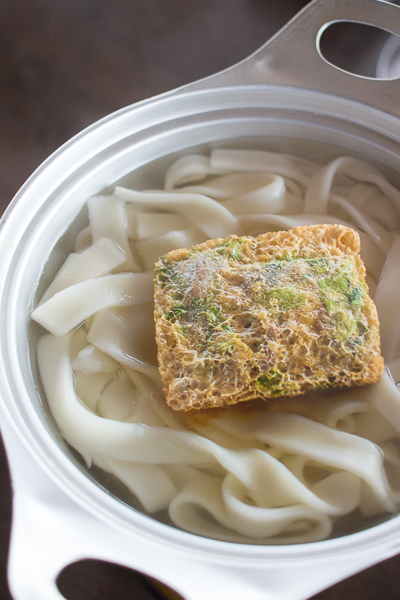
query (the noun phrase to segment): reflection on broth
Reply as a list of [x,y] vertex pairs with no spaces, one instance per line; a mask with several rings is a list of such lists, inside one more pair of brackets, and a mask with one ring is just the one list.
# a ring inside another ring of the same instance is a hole
[[[392,324],[399,322],[398,290],[393,290],[393,275],[400,253],[400,193],[379,170],[359,159],[331,156],[324,164],[297,156],[261,151],[227,149],[178,159],[166,169],[166,190],[136,191],[129,188],[129,176],[118,189],[88,201],[89,219],[76,235],[74,251],[67,257],[32,316],[49,331],[38,342],[39,369],[50,410],[65,440],[83,457],[94,478],[128,504],[163,521],[198,535],[234,542],[264,544],[311,542],[369,527],[397,512],[400,500],[400,393],[389,373],[395,374],[400,360],[399,333]],[[152,275],[150,268],[156,257],[175,248],[190,247],[212,237],[224,237],[232,232],[246,236],[318,223],[340,223],[358,230],[370,293],[375,299],[380,317],[383,353],[388,369],[376,385],[341,391],[317,391],[301,397],[251,401],[230,408],[180,414],[166,406],[157,366],[152,313]]]

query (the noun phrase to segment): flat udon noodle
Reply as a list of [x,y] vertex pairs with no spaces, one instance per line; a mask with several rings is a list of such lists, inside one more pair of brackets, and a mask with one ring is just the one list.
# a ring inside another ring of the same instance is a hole
[[[92,463],[117,476],[140,501],[147,514],[166,510],[175,525],[194,534],[235,542],[284,544],[315,541],[330,537],[334,523],[349,512],[365,517],[397,512],[400,500],[400,391],[386,371],[378,384],[366,389],[355,389],[320,398],[278,401],[244,410],[238,407],[204,417],[176,414],[165,404],[157,367],[152,316],[151,265],[158,256],[185,243],[190,246],[211,237],[224,237],[230,233],[243,235],[316,223],[343,223],[358,230],[362,240],[362,255],[380,316],[383,354],[395,377],[400,377],[400,235],[393,230],[400,225],[400,193],[373,167],[357,159],[341,157],[326,165],[292,156],[260,151],[214,150],[210,156],[190,155],[176,160],[166,172],[165,191],[136,191],[117,188],[112,196],[89,199],[90,225],[77,236],[75,252],[70,255],[31,316],[52,332],[39,340],[38,357],[42,380],[52,414],[66,440],[81,453],[89,467]],[[371,197],[380,201],[378,210]],[[369,201],[360,198],[361,190]]]

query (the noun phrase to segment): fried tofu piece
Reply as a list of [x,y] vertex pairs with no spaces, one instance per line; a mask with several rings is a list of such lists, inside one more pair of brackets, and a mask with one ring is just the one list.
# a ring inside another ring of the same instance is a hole
[[175,250],[162,257],[155,265],[155,319],[159,369],[165,387],[167,402],[173,409],[184,411],[232,405],[255,398],[271,398],[300,395],[310,390],[369,384],[378,381],[384,365],[380,352],[379,324],[376,308],[368,293],[365,268],[360,256],[360,238],[354,230],[340,225],[316,225],[249,237],[230,236],[225,239],[210,240],[192,248]]

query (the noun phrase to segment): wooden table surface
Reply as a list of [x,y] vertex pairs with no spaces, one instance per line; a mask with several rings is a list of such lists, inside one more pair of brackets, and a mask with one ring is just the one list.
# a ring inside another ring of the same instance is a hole
[[[111,111],[216,72],[247,56],[264,42],[306,4],[305,0],[0,0],[0,213],[4,209],[22,183],[48,155],[71,136]],[[59,579],[60,589],[68,600],[152,600],[163,597],[143,576],[123,568],[92,561],[66,567]],[[354,600],[394,600],[400,598],[397,571],[400,567],[400,559],[393,558],[319,594],[317,600],[333,600],[350,597]],[[336,33],[326,38],[327,52],[341,64],[367,74],[373,70],[373,63],[384,39],[382,35],[371,36],[360,30],[359,35],[339,39]],[[11,495],[6,459],[2,450],[0,456],[0,600],[10,600],[6,579],[7,552],[11,517]]]

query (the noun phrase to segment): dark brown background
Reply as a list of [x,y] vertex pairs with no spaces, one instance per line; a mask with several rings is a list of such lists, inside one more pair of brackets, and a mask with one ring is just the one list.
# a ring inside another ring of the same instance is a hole
[[[231,65],[251,53],[307,4],[306,0],[0,0],[0,214],[26,178],[48,155],[71,136],[108,113],[126,105],[206,76]],[[162,597],[142,576],[121,568],[90,561],[66,568],[59,580],[60,588],[69,600],[119,599],[150,600]],[[343,66],[362,74],[373,74],[375,58],[386,36],[360,29],[344,29],[327,34],[324,47],[327,56]],[[398,600],[397,573],[400,561],[394,558],[315,596],[320,600],[334,600],[349,596],[354,600]],[[6,579],[6,565],[11,509],[11,499],[5,455],[0,453],[0,600],[10,600]]]

